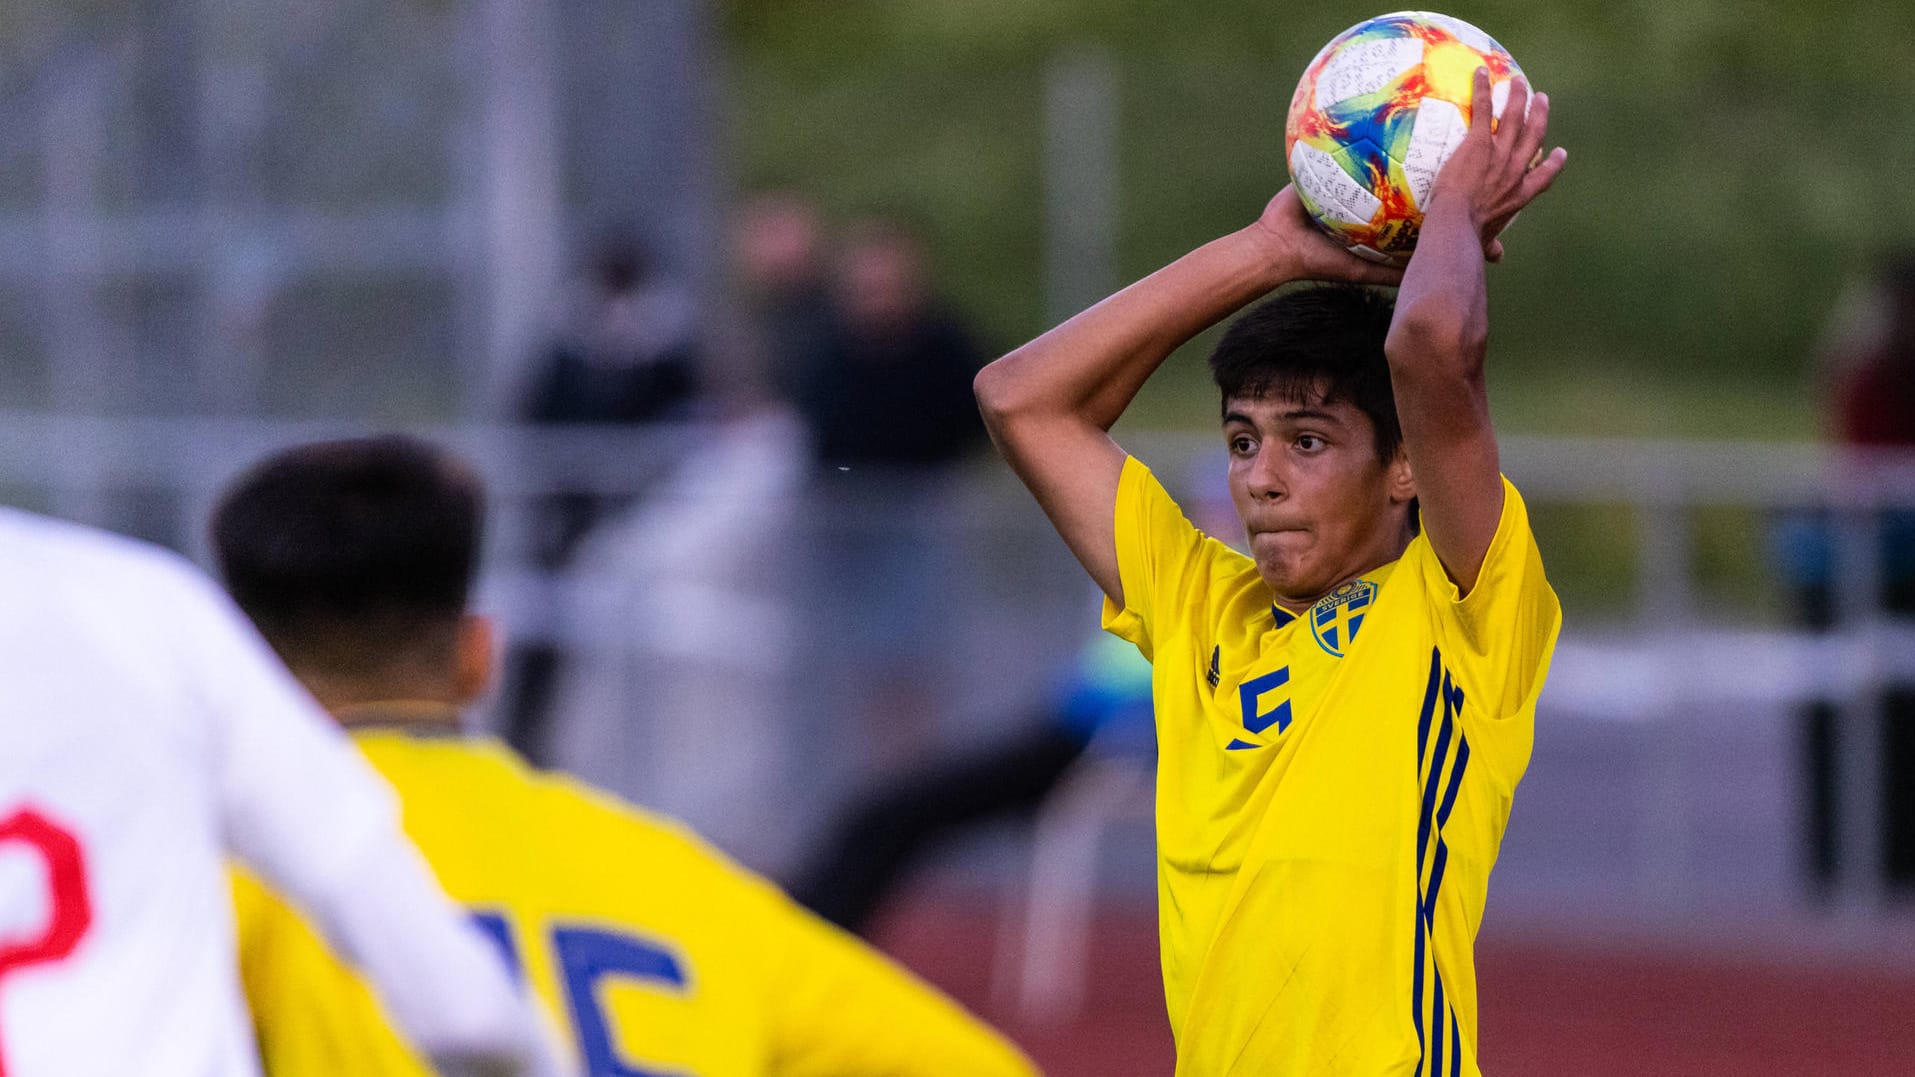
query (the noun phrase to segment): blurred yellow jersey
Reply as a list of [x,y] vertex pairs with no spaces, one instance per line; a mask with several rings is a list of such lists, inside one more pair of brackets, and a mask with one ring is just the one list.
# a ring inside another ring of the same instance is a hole
[[1424,538],[1414,540],[1400,559],[1341,586],[1301,616],[1276,608],[1251,559],[1196,530],[1146,467],[1130,458],[1122,473],[1114,521],[1125,609],[1106,604],[1105,625],[1151,658],[1160,751],[1157,791],[1161,957],[1180,1076],[1398,1074],[1437,1077],[1478,1074],[1473,943],[1513,793],[1531,754],[1534,708],[1561,620],[1519,494],[1505,479],[1503,516],[1474,588],[1461,598]]
[[[583,1070],[594,1077],[792,1075],[1027,1075],[1035,1071],[1015,1048],[940,994],[862,943],[796,906],[775,887],[739,868],[679,826],[562,778],[533,771],[495,743],[381,731],[355,734],[360,748],[401,794],[405,825],[446,888],[496,939],[574,1045]],[[236,879],[242,973],[267,1073],[273,1077],[431,1073],[424,1062],[389,1028],[368,988],[291,910],[249,877]]]

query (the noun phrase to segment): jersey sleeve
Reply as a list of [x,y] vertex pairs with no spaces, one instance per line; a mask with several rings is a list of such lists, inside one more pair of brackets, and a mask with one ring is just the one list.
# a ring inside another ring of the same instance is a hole
[[496,952],[443,894],[428,867],[401,831],[395,795],[277,660],[240,613],[208,581],[190,580],[175,609],[176,644],[186,650],[188,686],[211,721],[211,769],[217,810],[231,852],[307,913],[343,955],[367,973],[399,1023],[442,1067],[492,1063],[512,1072],[537,1072],[555,1066],[529,1005],[518,993]]
[[[1526,728],[1532,719],[1561,623],[1561,605],[1548,582],[1524,502],[1518,490],[1505,477],[1503,512],[1475,583],[1467,595],[1461,594],[1426,543],[1420,567],[1428,593],[1435,597],[1438,638],[1446,662],[1474,699],[1464,712],[1480,721],[1503,723],[1513,719]],[[1517,769],[1527,760],[1529,738],[1515,730],[1505,730]]]
[[1151,471],[1133,456],[1125,459],[1114,507],[1114,531],[1124,603],[1121,609],[1106,596],[1101,623],[1106,630],[1136,645],[1146,658],[1154,659],[1155,637],[1166,621],[1183,615],[1207,577],[1208,562],[1216,544],[1194,526]]
[[751,919],[760,925],[765,962],[762,988],[768,1015],[772,1064],[768,1071],[781,1077],[939,1077],[959,1073],[972,1077],[1036,1077],[1037,1069],[1013,1044],[951,1000],[868,945],[801,908],[768,884],[753,883]]
[[330,1077],[337,1074],[379,1074],[388,1077],[432,1077],[432,1066],[392,1029],[389,1016],[366,981],[340,962],[298,913],[244,869],[232,870],[240,974],[264,1071],[274,1077]]

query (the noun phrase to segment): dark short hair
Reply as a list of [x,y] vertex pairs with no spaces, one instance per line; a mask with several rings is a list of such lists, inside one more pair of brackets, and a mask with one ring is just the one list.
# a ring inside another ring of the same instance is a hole
[[477,474],[455,457],[413,437],[385,436],[310,444],[277,454],[252,467],[222,498],[212,518],[211,537],[222,577],[237,602],[288,664],[343,676],[372,675],[399,658],[449,644],[467,603],[476,571],[483,526],[484,492]]
[[1257,399],[1272,395],[1302,403],[1348,402],[1367,415],[1374,426],[1376,453],[1387,464],[1403,442],[1384,347],[1394,309],[1394,295],[1378,289],[1347,285],[1314,285],[1281,293],[1250,308],[1226,329],[1208,360],[1225,409],[1233,398]]

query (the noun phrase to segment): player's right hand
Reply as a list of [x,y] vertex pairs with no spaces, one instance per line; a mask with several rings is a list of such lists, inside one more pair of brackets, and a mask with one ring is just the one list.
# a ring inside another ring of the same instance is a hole
[[1566,165],[1567,153],[1560,147],[1543,153],[1550,111],[1548,94],[1532,93],[1525,78],[1514,79],[1500,121],[1493,123],[1491,84],[1488,70],[1479,66],[1473,75],[1471,120],[1468,134],[1439,172],[1431,197],[1429,214],[1465,212],[1482,243],[1485,259],[1500,262],[1504,248],[1498,237],[1522,209],[1548,189]]
[[1402,269],[1372,262],[1351,253],[1317,228],[1311,221],[1293,186],[1286,186],[1269,202],[1253,228],[1268,245],[1270,255],[1284,271],[1283,278],[1291,280],[1321,280],[1371,284],[1395,285],[1401,282]]

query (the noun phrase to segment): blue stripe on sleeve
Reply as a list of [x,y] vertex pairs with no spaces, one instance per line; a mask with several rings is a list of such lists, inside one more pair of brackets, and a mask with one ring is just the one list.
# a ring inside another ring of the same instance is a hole
[[1460,1038],[1455,1014],[1452,1008],[1451,1015],[1451,1071],[1453,1075],[1461,1075],[1461,1067]]
[[1419,1044],[1419,1055],[1415,1077],[1423,1077],[1423,1066],[1427,1051],[1423,1015],[1423,997],[1425,950],[1424,914],[1419,900],[1414,909],[1413,921],[1414,955],[1412,992],[1413,998],[1412,1013]]
[[1433,648],[1428,683],[1419,721],[1417,749],[1417,765],[1420,770],[1427,745],[1428,733],[1439,691],[1441,671],[1440,652]]
[[1424,864],[1425,850],[1430,836],[1436,804],[1437,789],[1440,782],[1442,761],[1446,757],[1454,725],[1447,711],[1439,730],[1429,771],[1424,783],[1424,789],[1419,815],[1418,842],[1418,879],[1420,884]]
[[[1412,990],[1412,1012],[1419,1043],[1418,1077],[1443,1077],[1446,1059],[1451,1077],[1460,1075],[1463,1066],[1458,1018],[1445,998],[1443,981],[1434,946],[1434,917],[1447,870],[1448,848],[1443,833],[1458,800],[1471,753],[1459,716],[1466,697],[1442,666],[1440,651],[1433,649],[1431,673],[1419,721],[1417,767],[1422,786],[1418,816],[1417,883]],[[1444,709],[1433,748],[1428,742],[1438,698]],[[1424,981],[1430,982],[1430,1006],[1424,1007]],[[1425,863],[1429,863],[1429,884],[1422,883]],[[1456,741],[1454,759],[1450,758],[1450,740]],[[1445,1025],[1450,1036],[1447,1051],[1444,1042]]]
[[1460,784],[1469,762],[1469,747],[1466,736],[1460,736],[1455,761],[1451,769],[1450,781],[1437,817],[1437,825],[1439,829],[1447,823],[1460,789]]

